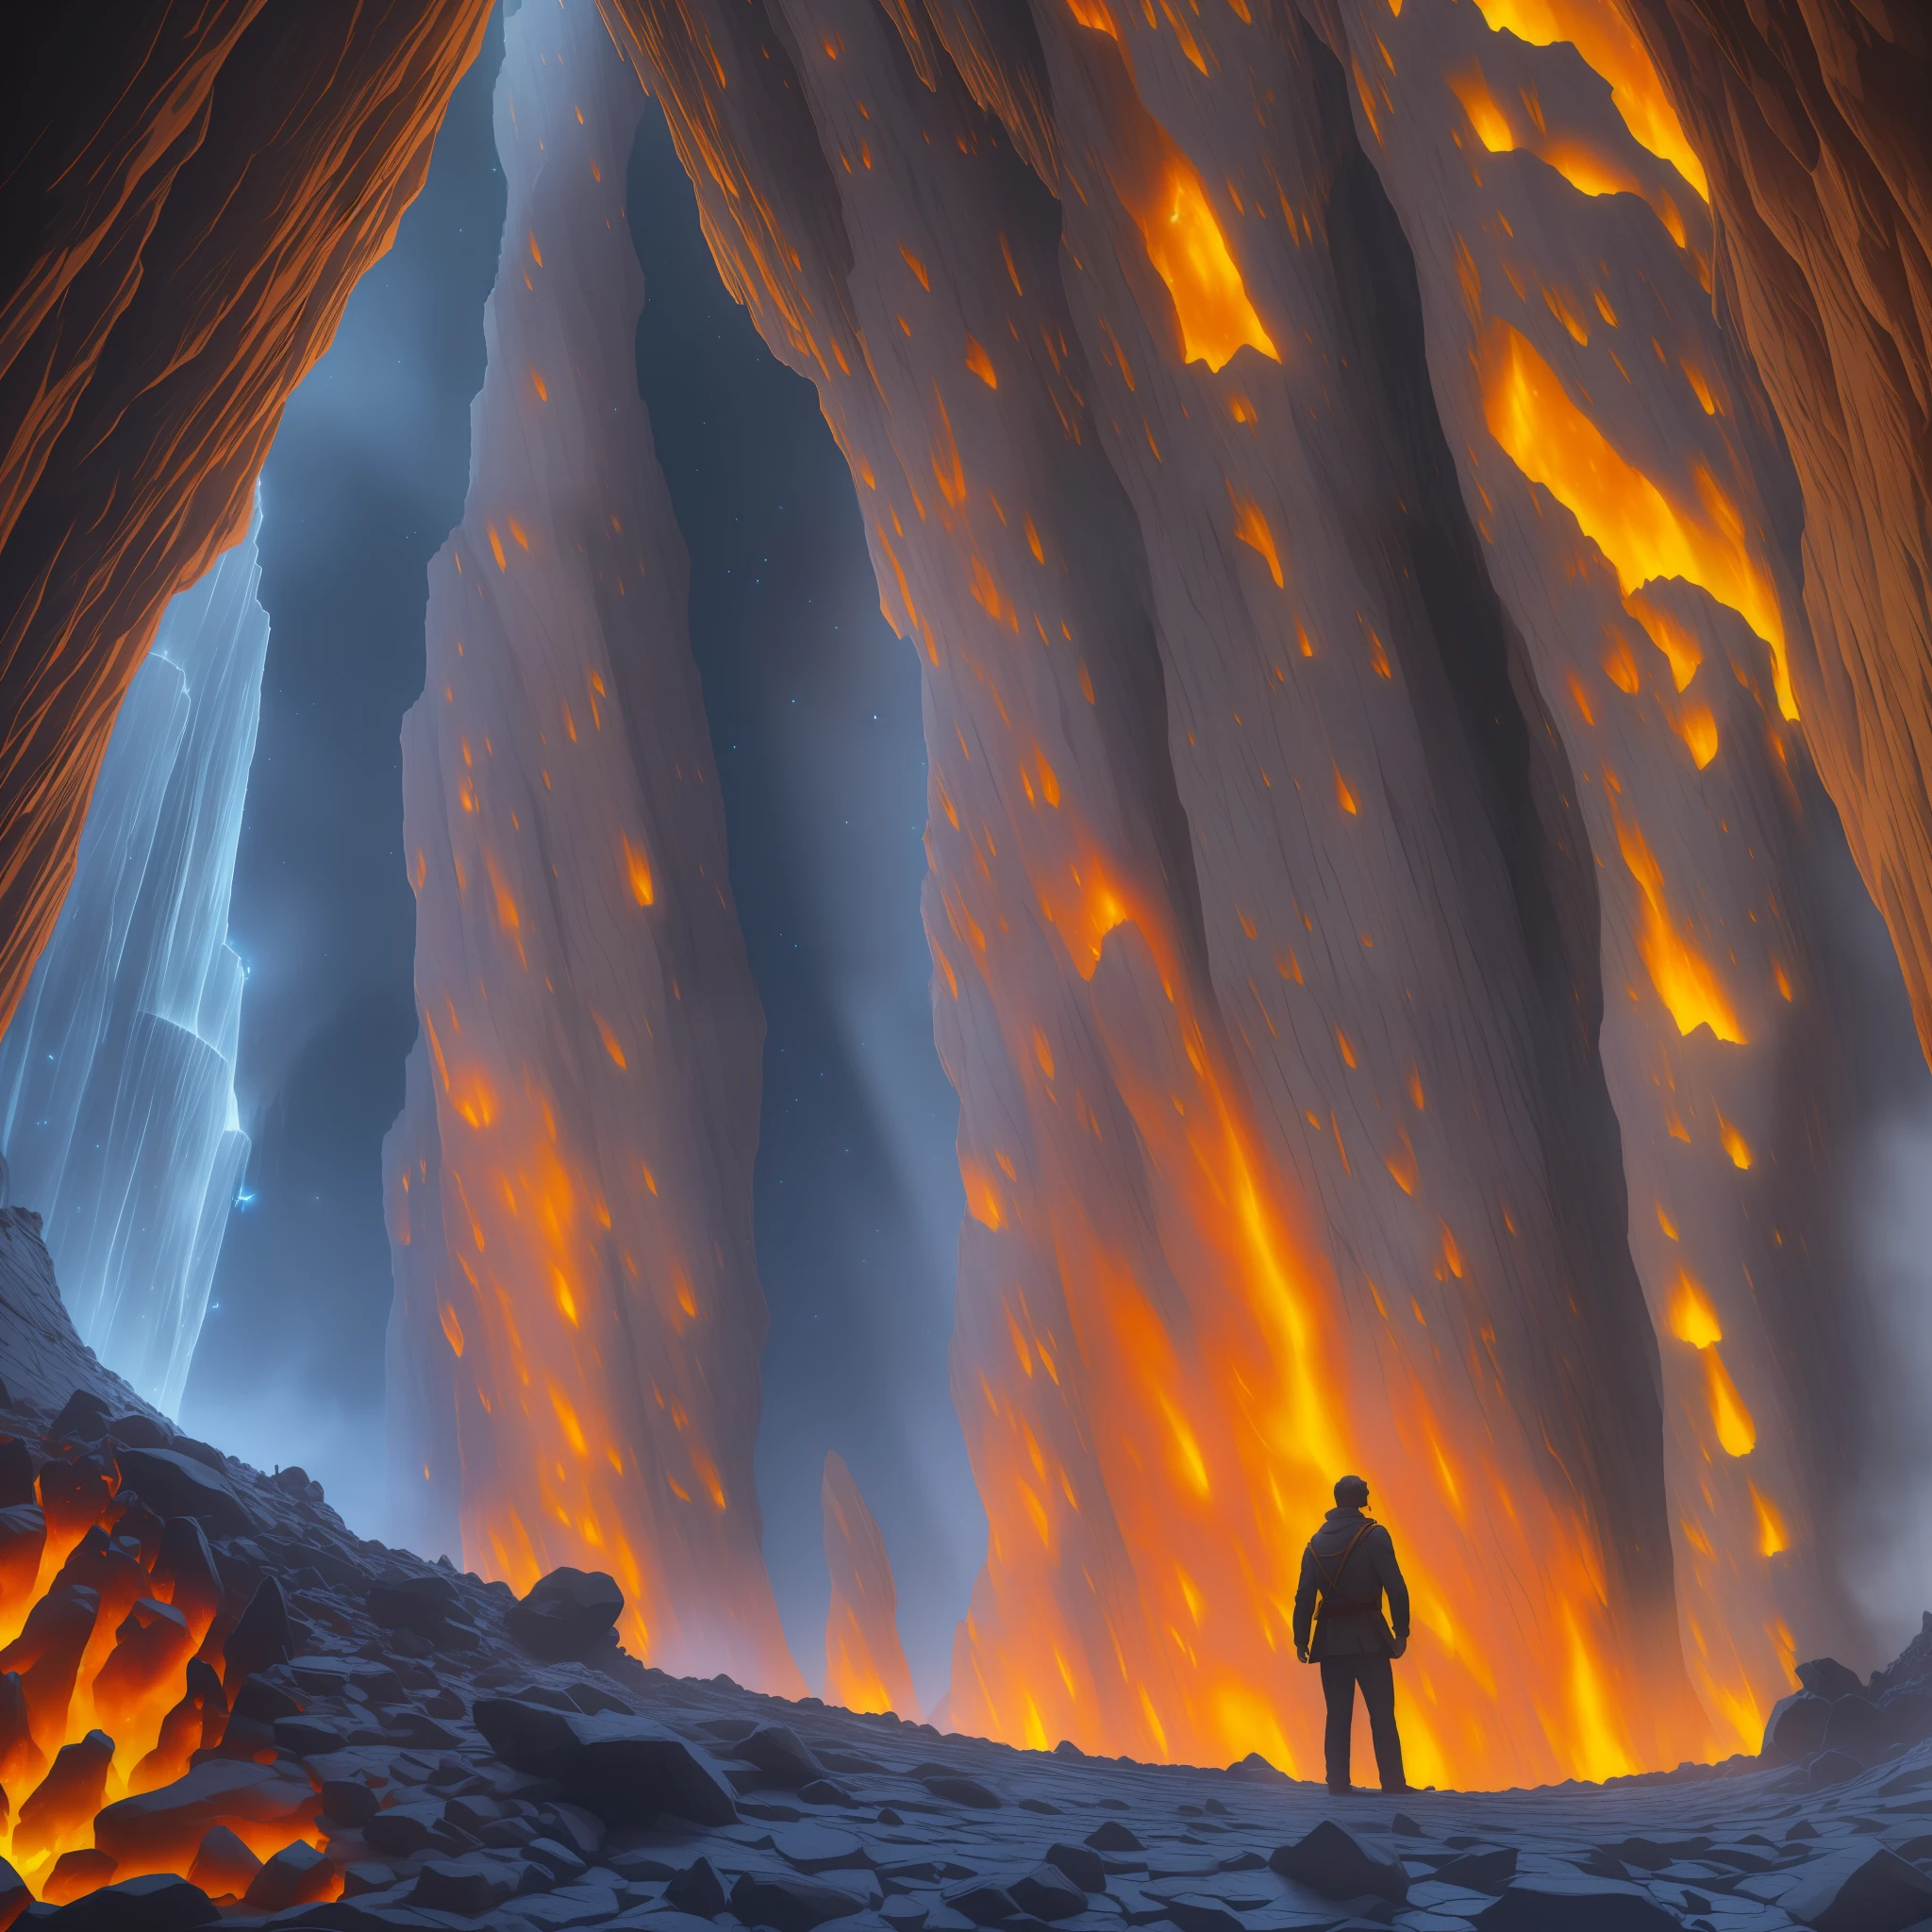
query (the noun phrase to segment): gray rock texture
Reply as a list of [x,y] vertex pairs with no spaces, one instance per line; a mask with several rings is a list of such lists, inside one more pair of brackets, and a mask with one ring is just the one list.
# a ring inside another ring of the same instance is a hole
[[624,1641],[655,1661],[801,1690],[763,1570],[752,1465],[765,1315],[751,1246],[750,1194],[763,1024],[730,899],[723,816],[685,617],[687,567],[636,387],[634,336],[644,291],[623,218],[626,162],[643,99],[589,0],[511,14],[494,112],[509,198],[499,275],[484,317],[490,371],[473,411],[472,482],[463,522],[431,565],[425,692],[404,721],[405,849],[417,904],[416,989],[423,1036],[385,1161],[397,1288],[389,1343],[391,1463],[401,1522],[523,1590],[561,1565],[614,1575],[625,1600]]

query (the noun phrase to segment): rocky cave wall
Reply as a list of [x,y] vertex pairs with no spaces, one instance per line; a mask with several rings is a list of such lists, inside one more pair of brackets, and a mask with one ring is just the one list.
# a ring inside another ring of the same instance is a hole
[[1800,515],[1794,480],[1747,358],[1712,317],[1702,176],[1634,46],[1595,53],[1620,84],[1616,95],[1570,42],[1538,46],[1511,28],[1513,4],[1388,10],[1377,3],[1336,7],[1329,30],[1351,69],[1357,128],[1413,242],[1434,392],[1469,514],[1568,759],[1597,877],[1603,926],[1604,1063],[1623,1131],[1630,1238],[1661,1349],[1669,1509],[1687,1650],[1702,1697],[1743,1749],[1788,1684],[1794,1641],[1869,1655],[1877,1643],[1851,1592],[1840,1499],[1859,1477],[1864,1439],[1843,1411],[1910,1402],[1885,1375],[1871,1286],[1851,1241],[1858,1124],[1844,1069],[1853,1002],[1821,942],[1819,870],[1835,830],[1800,797],[1809,776],[1789,663],[1809,648],[1794,541]]
[[121,699],[145,657],[165,606],[246,532],[253,490],[289,393],[325,347],[358,276],[383,252],[422,181],[449,92],[480,44],[488,0],[385,0],[343,9],[295,0],[218,0],[192,8],[147,0],[105,25],[98,8],[34,8],[20,22],[0,83],[7,111],[0,144],[0,231],[8,238],[8,277],[0,297],[0,1026],[9,1021],[67,894],[90,795]]
[[1716,308],[1756,363],[1804,490],[1802,583],[1811,639],[1791,664],[1806,736],[1841,815],[1866,881],[1893,935],[1924,1042],[1932,1051],[1932,716],[1925,674],[1932,652],[1932,156],[1925,103],[1932,98],[1932,20],[1906,0],[1621,0],[1707,169],[1716,221]]
[[[948,1721],[1034,1742],[1062,1735],[1143,1756],[1298,1755],[1280,1722],[1309,1696],[1285,1628],[1299,1543],[1340,1464],[1366,1460],[1405,1524],[1430,1614],[1418,1759],[1469,1778],[1491,1761],[1599,1771],[1709,1741],[1701,1713],[1666,1669],[1647,1700],[1632,1696],[1638,1659],[1675,1649],[1652,1341],[1621,1235],[1624,1183],[1586,1017],[1596,998],[1593,924],[1560,752],[1523,729],[1486,744],[1457,708],[1474,677],[1508,680],[1505,629],[1470,553],[1413,528],[1424,490],[1396,378],[1361,368],[1325,224],[1339,131],[1295,17],[1272,13],[1252,44],[1300,109],[1272,119],[1256,172],[1280,205],[1237,271],[1197,167],[1139,100],[1116,34],[1041,12],[1032,75],[1008,91],[1054,103],[1053,203],[967,95],[929,26],[899,27],[856,2],[771,19],[617,8],[691,165],[722,268],[776,349],[815,380],[861,491],[887,614],[925,658],[937,1030],[962,1103],[963,1234],[955,1391],[992,1524],[988,1565],[958,1643]],[[1484,1661],[1512,1646],[1530,1653],[1514,1687]],[[1603,1705],[1646,1710],[1634,1734],[1594,1721]],[[1516,1499],[1513,1519],[1477,1504],[1499,1488]]]
[[[1625,0],[1675,113],[1605,0],[1363,5],[987,8],[939,1],[742,8],[607,0],[611,24],[665,101],[724,274],[777,350],[817,381],[866,508],[887,614],[926,658],[937,1026],[965,1112],[958,1396],[993,1522],[988,1569],[958,1642],[953,1718],[1030,1742],[1059,1730],[1147,1756],[1287,1746],[1268,1727],[1307,1688],[1281,1657],[1279,1542],[1318,1502],[1317,1472],[1399,1444],[1377,1492],[1415,1522],[1434,1629],[1415,1654],[1428,1757],[1478,1776],[1491,1744],[1435,1725],[1435,1709],[1472,1708],[1518,1775],[1714,1748],[1749,1727],[1788,1608],[1856,1650],[1817,1503],[1857,1451],[1819,1439],[1820,1398],[1855,1412],[1886,1392],[1858,1376],[1857,1284],[1835,1321],[1843,1181],[1827,1159],[1843,1104],[1803,866],[1811,753],[1897,941],[1925,1029],[1926,319],[1924,33],[1907,9]],[[483,7],[319,10],[241,0],[87,46],[85,16],[43,11],[9,68],[8,234],[27,238],[0,312],[0,1017],[10,1012],[58,911],[112,715],[168,598],[236,535],[279,408],[410,196]],[[397,1322],[442,1333],[429,1517],[459,1520],[457,1350],[440,1312],[481,1226],[454,1191],[398,1206],[403,1172],[462,1171],[453,1097],[423,1059],[385,1169],[414,1255]],[[520,1099],[615,1060],[575,989],[508,1024],[487,1071]],[[510,941],[488,865],[460,891],[431,983],[472,1000]],[[455,877],[461,743],[438,731],[413,817]],[[1668,1641],[1674,1592],[1704,1703],[1627,1697],[1634,1654]],[[1752,1657],[1710,1644],[1707,1607],[1738,1592]],[[464,555],[543,561],[487,514]],[[502,691],[473,703],[541,738],[550,712]],[[749,1489],[750,1356],[729,1388]],[[1484,1678],[1530,1632],[1523,1696]],[[651,889],[686,923],[705,893],[686,876]],[[605,1146],[593,1081],[571,1130]],[[1486,1527],[1472,1501],[1501,1492],[1523,1516]]]
[[634,1653],[670,1670],[801,1691],[763,1567],[752,1464],[765,1313],[751,1246],[751,1194],[763,1026],[730,895],[721,799],[686,622],[687,564],[637,389],[634,337],[644,290],[623,214],[626,161],[644,99],[589,0],[509,14],[494,118],[508,197],[499,276],[484,314],[489,370],[472,417],[472,480],[463,521],[431,564],[425,692],[404,720],[405,852],[417,899],[416,991],[422,1032],[384,1163],[398,1261],[390,1343],[391,1461],[405,1515],[521,1591],[560,1563],[610,1572],[626,1596],[625,1637]]
[[[1594,1773],[1754,1742],[1800,1642],[1872,1647],[1842,1578],[1831,1499],[1861,1465],[1840,1414],[1893,1400],[1846,1235],[1845,1091],[1820,946],[1791,663],[1806,653],[1797,486],[1748,361],[1710,319],[1703,175],[1626,26],[1607,6],[1563,12],[1606,75],[1518,8],[1077,8],[985,14],[795,2],[757,13],[606,0],[672,121],[723,272],[776,351],[815,382],[860,491],[888,619],[925,658],[936,1026],[962,1107],[963,1230],[955,1391],[992,1524],[988,1564],[958,1642],[948,1721],[1034,1742],[1059,1733],[1140,1755],[1296,1754],[1271,1725],[1307,1689],[1283,1661],[1293,1550],[1336,1465],[1366,1460],[1407,1531],[1435,1623],[1419,1650],[1424,1761],[1467,1778],[1495,1756]],[[1631,1690],[1680,1634],[1699,1696]],[[1489,1658],[1527,1652],[1516,1687],[1489,1677]]]

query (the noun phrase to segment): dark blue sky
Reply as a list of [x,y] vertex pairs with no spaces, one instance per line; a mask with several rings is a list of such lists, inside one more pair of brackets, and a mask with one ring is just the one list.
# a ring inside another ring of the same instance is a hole
[[[946,1365],[960,1194],[954,1147],[956,1102],[932,1052],[928,954],[918,914],[925,779],[917,664],[881,620],[853,489],[808,386],[774,361],[716,277],[691,193],[655,107],[648,108],[630,175],[633,227],[649,294],[638,339],[641,384],[691,565],[691,626],[725,798],[734,885],[769,1028],[754,1211],[770,1321],[758,1469],[768,1561],[795,1655],[809,1678],[821,1674],[826,1593],[817,1495],[825,1450],[843,1454],[882,1524],[899,1576],[902,1626],[923,1699],[938,1696],[985,1531],[950,1400]],[[481,58],[458,91],[426,184],[390,253],[355,291],[335,344],[292,400],[265,474],[261,595],[273,625],[259,739],[234,891],[233,940],[250,968],[238,1087],[255,1145],[246,1208],[232,1220],[183,1412],[186,1424],[262,1463],[302,1461],[359,1528],[382,1533],[382,1341],[391,1291],[378,1158],[413,1035],[413,907],[402,871],[399,719],[422,688],[425,565],[459,516],[469,466],[468,403],[483,379],[482,306],[493,275],[505,198],[489,124],[501,32],[494,25]]]

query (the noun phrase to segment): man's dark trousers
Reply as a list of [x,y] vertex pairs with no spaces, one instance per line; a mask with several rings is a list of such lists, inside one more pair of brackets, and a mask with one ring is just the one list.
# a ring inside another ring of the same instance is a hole
[[1394,1690],[1391,1661],[1388,1655],[1367,1653],[1320,1658],[1320,1669],[1326,1707],[1324,1748],[1327,1783],[1333,1788],[1350,1783],[1351,1736],[1355,1690],[1358,1683],[1368,1716],[1380,1782],[1384,1790],[1400,1790],[1405,1783],[1401,1748],[1394,1714]]

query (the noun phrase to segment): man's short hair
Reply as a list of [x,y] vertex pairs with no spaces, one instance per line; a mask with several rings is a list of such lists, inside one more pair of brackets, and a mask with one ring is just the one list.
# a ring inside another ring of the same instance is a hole
[[1367,1505],[1369,1494],[1369,1487],[1365,1479],[1356,1474],[1345,1474],[1335,1483],[1333,1492],[1337,1506],[1346,1507],[1361,1507]]

